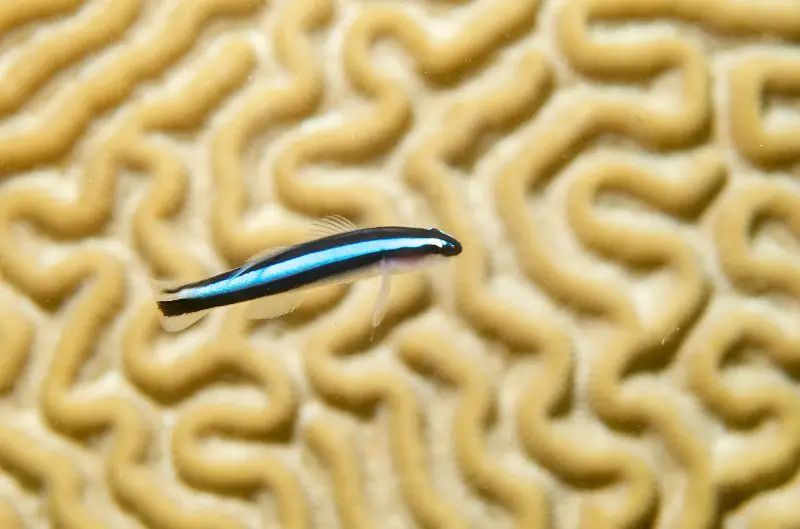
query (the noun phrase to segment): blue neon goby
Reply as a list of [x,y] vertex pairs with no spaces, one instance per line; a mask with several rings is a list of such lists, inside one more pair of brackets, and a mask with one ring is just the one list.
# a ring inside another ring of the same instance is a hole
[[242,266],[202,280],[180,285],[171,285],[161,282],[153,281],[154,296],[160,311],[162,328],[171,332],[180,331],[194,324],[214,308],[245,302],[249,302],[247,314],[251,317],[264,319],[277,317],[293,311],[300,303],[305,289],[323,284],[353,281],[361,277],[380,273],[383,279],[373,315],[373,325],[377,326],[383,318],[389,293],[390,277],[393,273],[414,269],[434,258],[457,256],[462,250],[461,244],[453,237],[435,228],[396,227],[392,226],[360,229],[345,219],[336,216],[326,218],[315,224],[315,230],[325,236],[285,248],[269,250],[255,256]]

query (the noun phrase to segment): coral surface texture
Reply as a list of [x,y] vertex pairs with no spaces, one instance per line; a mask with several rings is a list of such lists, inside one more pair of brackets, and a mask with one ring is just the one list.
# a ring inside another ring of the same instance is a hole
[[[800,0],[2,0],[0,12],[0,528],[119,529],[405,529],[781,529],[800,528]],[[439,228],[462,241],[462,254],[393,279],[382,323],[372,326],[380,276],[308,290],[297,310],[276,319],[253,319],[243,304],[219,309],[182,332],[164,332],[151,291],[152,279],[189,282],[239,266],[254,254],[307,240],[316,221],[336,214],[360,226],[401,225]]]

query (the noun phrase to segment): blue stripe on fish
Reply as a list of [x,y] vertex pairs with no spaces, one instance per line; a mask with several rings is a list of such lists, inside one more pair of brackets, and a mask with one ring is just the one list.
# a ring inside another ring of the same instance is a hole
[[287,278],[308,271],[320,268],[340,262],[344,262],[372,254],[380,254],[403,249],[417,249],[429,245],[435,245],[441,242],[436,239],[406,238],[394,238],[366,241],[329,248],[283,261],[208,285],[182,290],[177,294],[181,299],[206,297],[224,294],[239,290],[268,284],[277,280]]
[[[379,266],[384,272],[399,262],[417,262],[432,256],[450,257],[461,253],[461,245],[457,240],[437,229],[402,227],[380,227],[335,232],[329,236],[295,245],[257,259],[236,269],[202,280],[171,288],[161,288],[156,291],[156,300],[161,313],[162,326],[168,330],[180,330],[200,319],[205,312],[213,308],[265,298],[266,303],[280,295],[288,300],[288,295],[306,287],[331,281],[351,281],[359,274],[374,271]],[[282,314],[281,310],[273,307],[272,314]],[[169,322],[170,318],[183,318],[182,320]],[[293,310],[289,305],[287,312]]]

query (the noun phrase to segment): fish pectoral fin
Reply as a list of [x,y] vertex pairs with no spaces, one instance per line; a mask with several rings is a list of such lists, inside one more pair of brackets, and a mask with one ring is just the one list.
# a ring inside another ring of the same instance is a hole
[[247,303],[245,310],[246,317],[250,319],[273,319],[291,313],[301,304],[303,297],[302,292],[293,291],[258,298]]
[[391,282],[392,276],[389,264],[383,261],[381,265],[381,285],[377,296],[372,319],[373,328],[377,327],[383,320],[387,312],[389,299],[391,288]]
[[271,257],[273,257],[283,252],[292,247],[293,246],[279,246],[266,249],[259,252],[248,258],[244,264],[235,272],[229,277],[233,278],[239,276],[255,266],[257,264]]
[[198,322],[210,312],[209,310],[194,312],[173,316],[168,316],[160,312],[160,322],[162,329],[168,332],[178,332],[184,330]]

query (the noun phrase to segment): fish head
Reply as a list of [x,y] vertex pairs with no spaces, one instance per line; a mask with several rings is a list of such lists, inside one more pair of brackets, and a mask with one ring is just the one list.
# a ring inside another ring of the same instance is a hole
[[436,228],[430,228],[431,237],[437,242],[434,245],[434,252],[439,255],[446,257],[458,256],[462,251],[462,246],[460,242],[452,236]]

